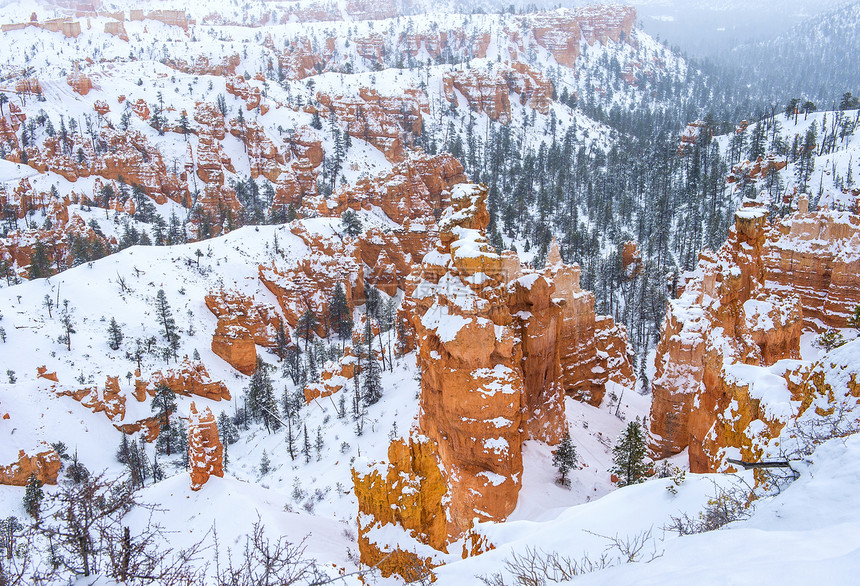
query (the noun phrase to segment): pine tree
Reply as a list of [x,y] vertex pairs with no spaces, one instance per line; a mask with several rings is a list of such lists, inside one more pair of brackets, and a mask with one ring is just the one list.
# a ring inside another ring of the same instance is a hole
[[363,229],[362,223],[356,212],[350,209],[348,209],[341,214],[341,221],[345,232],[352,237],[357,237],[362,233]]
[[265,450],[264,449],[262,456],[260,464],[260,473],[262,477],[269,473],[270,469],[270,464],[271,466],[270,460]]
[[302,452],[305,457],[305,462],[309,463],[311,459],[311,443],[309,437],[306,423],[305,422],[303,431],[304,439]]
[[73,319],[73,312],[69,304],[69,302],[66,298],[63,303],[63,307],[59,310],[59,318],[64,330],[64,334],[59,339],[59,343],[65,343],[69,352],[71,349],[71,334],[76,332]]
[[161,325],[163,329],[163,336],[168,340],[168,345],[171,349],[175,360],[177,359],[177,351],[179,347],[179,335],[172,312],[163,289],[159,289],[156,296],[156,312]]
[[320,461],[321,457],[322,448],[324,447],[324,442],[321,427],[317,427],[316,439],[315,443],[316,457],[317,461]]
[[119,325],[112,316],[108,330],[108,345],[113,350],[117,350],[120,348],[124,335]]
[[312,310],[308,309],[299,317],[296,328],[296,332],[305,342],[305,352],[307,352],[309,342],[313,335],[318,322],[316,316]]
[[166,384],[162,383],[156,387],[155,394],[151,402],[151,410],[155,413],[159,423],[159,434],[156,446],[157,450],[170,456],[177,446],[176,435],[174,432],[174,427],[171,422],[171,416],[177,409],[175,394]]
[[374,355],[373,350],[369,348],[369,356],[367,362],[367,367],[362,388],[362,396],[366,405],[372,405],[379,401],[383,393],[381,378],[381,368],[379,362]]
[[638,420],[630,422],[619,438],[613,450],[613,465],[609,471],[618,478],[617,483],[619,487],[642,482],[647,477],[649,468],[646,461],[646,445],[641,425]]
[[560,443],[554,453],[552,462],[559,473],[558,483],[564,486],[568,485],[567,475],[568,471],[576,466],[578,460],[575,447],[572,442],[569,431],[566,429],[563,437]]
[[248,403],[253,419],[262,420],[268,432],[276,431],[280,428],[279,411],[273,388],[268,365],[258,356],[255,370],[251,378],[247,392]]
[[44,497],[42,489],[43,483],[38,479],[34,473],[31,473],[26,486],[23,501],[24,508],[29,515],[35,519],[39,518],[41,503]]
[[219,438],[224,446],[236,443],[239,438],[239,431],[227,413],[222,411],[218,418],[217,426],[218,428]]
[[351,313],[344,289],[339,281],[336,285],[328,305],[328,322],[330,330],[335,333],[343,340],[348,339],[351,335],[353,327],[353,322]]

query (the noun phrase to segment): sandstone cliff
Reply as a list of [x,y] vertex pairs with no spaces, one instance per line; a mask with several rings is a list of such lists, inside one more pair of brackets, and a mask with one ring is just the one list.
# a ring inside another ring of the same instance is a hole
[[[857,271],[860,220],[850,214],[824,211],[809,215],[804,209],[771,226],[764,210],[750,206],[739,211],[726,244],[716,253],[703,252],[696,270],[688,279],[678,299],[670,301],[657,354],[651,414],[651,450],[660,457],[689,448],[691,470],[706,471],[721,468],[723,454],[730,448],[750,450],[749,423],[758,420],[774,435],[783,425],[759,415],[770,406],[761,403],[750,385],[750,368],[767,367],[783,359],[799,358],[799,343],[802,330],[844,325],[850,309],[860,303],[860,278]],[[780,376],[788,366],[774,367]]]

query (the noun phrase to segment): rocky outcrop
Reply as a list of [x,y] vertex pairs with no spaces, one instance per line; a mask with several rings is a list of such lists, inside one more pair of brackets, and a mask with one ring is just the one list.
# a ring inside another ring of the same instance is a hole
[[[515,507],[522,470],[522,443],[527,429],[542,432],[536,439],[552,440],[561,432],[528,424],[535,410],[561,408],[557,380],[545,380],[558,366],[537,364],[541,352],[548,352],[550,361],[555,357],[551,337],[557,334],[559,324],[548,287],[525,292],[514,284],[510,296],[520,305],[547,311],[538,318],[524,317],[515,325],[508,303],[508,275],[502,271],[502,258],[489,246],[483,233],[489,220],[485,205],[486,189],[475,185],[459,184],[452,191],[452,206],[444,211],[440,224],[439,249],[425,256],[424,261],[411,280],[407,303],[418,342],[418,360],[422,375],[420,431],[436,442],[451,494],[449,514],[451,521],[449,533],[458,536],[470,528],[473,519],[498,520],[505,518]],[[525,354],[518,333],[533,334],[542,320],[554,326],[548,341],[541,332],[525,345],[532,354]],[[549,383],[548,388],[528,388],[523,368],[525,364],[530,384]],[[521,289],[534,283],[520,282]],[[546,394],[550,403],[540,404]]]
[[167,60],[165,64],[172,68],[187,74],[194,75],[236,76],[236,69],[241,62],[241,57],[237,54],[233,54],[228,56],[223,56],[215,60],[206,55],[199,55],[190,62],[178,58]]
[[250,86],[242,76],[237,75],[229,77],[226,82],[226,91],[231,94],[245,101],[247,110],[251,110],[259,106],[261,102],[261,91],[259,88]]
[[561,384],[566,393],[577,400],[597,406],[602,402],[609,381],[625,386],[632,386],[635,381],[631,360],[627,352],[627,337],[625,328],[607,316],[596,316],[594,307],[595,301],[594,293],[580,289],[580,269],[578,265],[567,265],[563,263],[557,243],[553,241],[547,258],[545,274],[555,282],[555,296],[564,300],[561,312],[562,323],[559,341],[560,362],[562,366]]
[[363,268],[358,248],[354,240],[308,232],[302,224],[294,224],[291,228],[292,233],[302,239],[309,251],[299,260],[276,257],[269,266],[259,265],[259,279],[277,298],[284,317],[291,327],[296,327],[300,316],[308,310],[313,312],[317,319],[316,335],[324,337],[328,334],[324,326],[327,307],[331,294],[337,284],[341,284],[346,294],[348,304],[353,308],[353,299],[364,299]]
[[275,338],[281,318],[274,307],[257,302],[237,292],[225,291],[206,295],[205,304],[218,320],[211,347],[214,352],[243,374],[252,374],[256,366],[256,345],[271,347],[275,345]]
[[74,70],[67,76],[66,81],[73,91],[81,95],[86,95],[93,87],[91,79],[79,70],[77,66],[75,66]]
[[630,41],[630,36],[636,21],[636,12],[634,7],[610,5],[592,5],[568,10],[562,9],[550,12],[543,12],[523,17],[526,26],[531,29],[537,43],[551,54],[560,65],[573,68],[580,52],[580,44],[583,39],[590,45],[599,42],[605,44],[610,40],[617,42],[624,40]]
[[[856,237],[847,218],[841,229],[810,232],[810,226],[825,226],[839,216],[824,212],[814,216],[800,212],[789,216],[774,228],[767,222],[765,209],[750,206],[739,210],[728,240],[717,253],[701,253],[697,270],[688,277],[677,300],[671,300],[657,352],[651,415],[651,449],[658,457],[676,453],[689,446],[690,468],[696,472],[718,469],[722,464],[719,455],[729,448],[739,448],[749,442],[743,439],[744,425],[755,420],[764,421],[748,380],[750,369],[769,366],[783,359],[798,358],[800,336],[804,327],[813,326],[806,314],[823,310],[827,282],[819,280],[816,285],[826,287],[822,296],[810,275],[821,274],[834,257],[824,253],[804,256],[803,235],[825,236],[817,244],[829,250],[858,249],[850,240]],[[854,293],[843,298],[843,307],[860,302],[857,291],[860,281],[856,272],[846,280],[854,283]],[[834,306],[833,317],[817,314],[842,325],[847,315]],[[764,425],[777,433],[772,418]],[[807,263],[796,262],[802,256]],[[732,420],[730,427],[722,420]]]
[[256,346],[253,337],[248,330],[237,321],[238,320],[229,319],[219,320],[210,346],[213,352],[231,365],[236,370],[247,375],[253,374],[256,368]]
[[207,406],[198,412],[195,403],[191,402],[188,423],[188,443],[189,471],[191,479],[191,489],[196,492],[203,487],[211,476],[223,477],[223,446],[219,438],[217,424],[211,411]]
[[149,381],[136,380],[135,385],[135,393],[142,401],[145,393],[153,397],[156,389],[159,385],[165,385],[176,394],[184,396],[198,396],[216,401],[232,399],[230,393],[222,381],[213,381],[203,363],[186,358],[177,368],[167,370],[163,372],[157,371],[151,375]]
[[826,327],[845,327],[846,321],[860,301],[860,215],[851,212],[823,211],[809,213],[806,198],[800,198],[800,211],[785,218],[775,225],[763,258],[767,289],[794,291],[802,300],[805,327],[818,331]]
[[328,397],[344,389],[351,381],[356,374],[358,360],[354,353],[351,346],[346,346],[342,357],[336,361],[327,361],[323,366],[319,382],[315,382],[305,386],[304,392],[305,400],[309,404],[316,399]]
[[48,448],[31,456],[19,449],[17,461],[5,466],[0,465],[0,485],[26,486],[32,473],[44,484],[56,484],[58,475],[62,465],[59,456],[53,449]]
[[124,26],[124,22],[120,21],[109,21],[105,23],[104,28],[104,32],[111,35],[116,36],[122,40],[128,42],[129,40],[126,30]]
[[317,98],[323,108],[317,111],[322,116],[328,116],[330,111],[334,111],[335,119],[340,127],[352,136],[368,141],[381,151],[390,162],[402,162],[406,156],[405,148],[411,146],[413,137],[420,135],[422,124],[422,112],[430,111],[426,95],[419,90],[408,89],[398,96],[385,96],[370,88],[359,88],[359,96],[332,96],[322,93],[318,94]]
[[[439,467],[438,458],[433,442],[426,437],[413,434],[408,440],[398,439],[391,442],[388,451],[388,463],[358,465],[352,471],[355,494],[359,503],[358,540],[362,564],[377,567],[385,578],[395,574],[413,581],[425,574],[433,565],[432,550],[446,551],[448,532],[445,503],[447,492],[446,480]],[[428,557],[418,553],[393,547],[377,534],[386,531],[404,531],[417,542],[429,546]]]
[[547,114],[552,101],[553,87],[549,79],[541,73],[521,63],[515,63],[507,68],[497,67],[491,71],[459,70],[446,74],[443,80],[443,91],[447,100],[453,104],[457,103],[456,90],[464,96],[472,110],[485,113],[493,120],[508,124],[511,120],[510,93],[519,94],[521,103],[537,110],[543,114]]
[[38,79],[34,78],[24,78],[15,82],[15,90],[17,93],[21,93],[33,95],[41,95],[42,91],[41,85]]
[[[633,384],[624,331],[608,318],[594,318],[592,296],[590,322],[584,318],[585,304],[576,308],[581,321],[564,319],[569,303],[587,295],[578,288],[578,267],[563,265],[556,245],[550,252],[549,266],[542,273],[521,265],[515,253],[497,254],[487,242],[485,231],[490,219],[485,205],[486,187],[459,183],[451,189],[449,202],[440,216],[437,245],[406,280],[406,298],[398,317],[404,346],[415,347],[422,380],[417,433],[435,446],[447,493],[445,508],[447,540],[430,538],[425,534],[410,533],[413,540],[442,551],[454,540],[466,535],[475,521],[503,520],[516,505],[522,474],[522,443],[529,438],[556,444],[565,432],[564,404],[565,380],[578,388],[596,379],[605,385],[609,374],[590,372],[586,381],[573,381],[569,368],[584,360],[588,351],[628,386]],[[391,466],[357,471],[354,475],[360,510],[360,548],[363,563],[376,563],[390,553],[399,565],[402,549],[380,547],[377,531],[394,524],[409,534],[408,526],[425,507],[419,503],[404,511],[405,502],[382,500],[382,493],[400,490],[384,486],[385,474],[395,477],[421,457],[403,458],[403,448],[394,442]],[[404,565],[432,565],[432,548],[403,558]],[[576,334],[584,341],[573,353],[564,340]],[[584,323],[591,324],[583,333],[573,331]]]

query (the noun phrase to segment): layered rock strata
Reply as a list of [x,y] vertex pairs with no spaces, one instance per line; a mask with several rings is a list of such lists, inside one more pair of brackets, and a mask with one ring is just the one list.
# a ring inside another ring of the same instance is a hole
[[[843,212],[807,212],[803,209],[772,226],[768,223],[765,209],[754,207],[741,208],[727,242],[717,253],[703,252],[696,270],[687,279],[677,299],[670,301],[657,353],[651,413],[650,447],[659,458],[689,448],[690,468],[697,473],[721,468],[726,449],[749,447],[747,429],[762,425],[777,434],[782,425],[759,415],[770,407],[749,383],[759,367],[768,367],[784,359],[799,359],[800,334],[806,329],[845,325],[850,309],[860,304],[860,273],[856,272],[860,258],[860,218]],[[773,368],[779,374],[791,365]]]

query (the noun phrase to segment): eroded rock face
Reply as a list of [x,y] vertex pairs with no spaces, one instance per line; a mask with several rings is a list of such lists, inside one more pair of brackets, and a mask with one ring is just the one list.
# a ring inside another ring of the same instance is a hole
[[148,382],[139,380],[135,384],[135,390],[139,395],[143,389],[149,396],[154,396],[156,387],[161,384],[165,385],[177,394],[185,396],[197,396],[217,401],[222,400],[231,400],[231,394],[223,382],[212,380],[203,363],[186,358],[177,368],[167,370],[163,372],[159,371],[152,374]]
[[213,352],[244,374],[252,374],[256,367],[256,345],[271,347],[275,345],[275,338],[280,321],[280,317],[274,307],[260,303],[237,292],[229,291],[222,291],[205,296],[205,303],[212,313],[218,317],[218,321],[211,345]]
[[[440,217],[437,247],[430,251],[405,283],[407,296],[398,318],[408,340],[400,339],[404,346],[417,348],[422,380],[417,432],[434,443],[448,494],[446,509],[448,542],[466,535],[475,521],[505,519],[516,505],[522,474],[522,442],[528,438],[556,444],[564,433],[564,384],[567,364],[562,351],[570,361],[580,361],[587,350],[570,351],[563,338],[582,324],[563,321],[569,298],[586,295],[578,287],[578,267],[563,265],[556,245],[551,249],[549,266],[543,273],[521,266],[515,253],[497,254],[487,241],[485,231],[490,219],[485,205],[486,187],[460,183],[451,189],[450,202]],[[411,513],[398,510],[403,503],[385,503],[381,524],[369,514],[384,507],[368,486],[377,486],[376,493],[382,493],[382,472],[373,470],[354,473],[361,514],[360,525],[367,534],[380,525],[395,524]],[[608,318],[597,320],[591,311],[588,344],[582,343],[595,356],[599,353],[614,371],[623,372],[626,363],[632,385],[632,371],[627,360],[626,334]],[[359,540],[363,563],[373,563],[385,555],[372,539]],[[419,537],[421,543],[439,547]],[[604,385],[608,375],[601,373]]]
[[430,111],[425,93],[415,89],[409,89],[399,96],[385,96],[370,88],[360,88],[358,96],[332,96],[322,93],[318,94],[317,98],[324,108],[318,112],[322,116],[328,116],[329,111],[333,110],[339,126],[352,136],[366,140],[378,148],[390,162],[402,162],[406,156],[405,147],[410,146],[412,137],[420,135],[422,124],[422,113]]
[[[851,308],[860,303],[860,277],[857,272],[858,253],[860,220],[850,214],[823,211],[813,214],[798,211],[771,227],[762,208],[749,207],[740,209],[727,243],[716,253],[703,252],[696,270],[688,279],[678,299],[671,301],[657,352],[657,370],[653,384],[650,446],[658,456],[676,453],[689,446],[691,470],[698,472],[719,469],[728,450],[739,449],[747,455],[753,455],[748,424],[757,420],[775,436],[784,422],[761,414],[772,407],[759,402],[750,374],[783,360],[798,358],[801,331],[826,325],[843,326]],[[784,372],[773,366],[775,374],[782,376]]]
[[506,68],[495,68],[492,72],[466,71],[458,70],[446,75],[443,80],[443,89],[446,99],[456,105],[457,97],[454,90],[459,91],[466,99],[472,109],[485,113],[493,120],[508,124],[511,119],[510,93],[519,94],[521,103],[537,110],[543,114],[547,114],[552,100],[553,88],[551,81],[542,74],[521,63],[515,63]]
[[329,361],[324,364],[320,377],[320,381],[307,385],[304,390],[305,401],[309,404],[316,399],[328,397],[346,388],[348,384],[352,384],[352,380],[356,373],[357,358],[353,352],[352,346],[346,346],[342,357],[337,362]]
[[57,453],[49,448],[30,456],[23,450],[19,450],[17,461],[5,466],[0,465],[0,485],[26,486],[31,474],[35,474],[36,478],[44,484],[56,484],[59,471],[61,467],[61,461]]
[[191,402],[190,408],[188,430],[189,470],[191,478],[191,489],[198,492],[212,476],[223,477],[223,446],[219,438],[217,424],[211,411],[207,406],[198,412],[195,403]]
[[554,240],[548,254],[545,274],[555,282],[554,295],[564,301],[561,311],[562,324],[559,339],[561,370],[561,385],[565,392],[577,400],[596,406],[602,402],[608,382],[612,381],[624,386],[632,386],[635,381],[632,364],[627,351],[627,330],[608,316],[596,316],[594,308],[595,300],[593,292],[580,289],[580,267],[576,265],[564,265],[557,244]]
[[801,211],[787,217],[774,226],[774,233],[769,240],[765,255],[766,287],[774,289],[788,289],[796,292],[802,300],[805,327],[819,331],[822,324],[827,327],[843,327],[854,308],[860,303],[860,214],[849,212],[823,211],[811,213],[805,212],[806,205],[801,201]]
[[629,40],[631,32],[636,21],[636,10],[632,7],[592,5],[569,10],[564,9],[522,17],[532,30],[537,43],[551,53],[559,64],[568,67],[574,67],[580,51],[580,43],[583,39],[590,45],[596,42],[606,43],[610,39],[616,42],[624,39]]
[[391,442],[388,452],[388,463],[370,464],[353,469],[353,482],[359,505],[358,538],[362,564],[377,566],[385,578],[394,574],[414,580],[433,566],[432,559],[407,550],[381,548],[374,535],[378,531],[404,531],[415,540],[436,550],[445,551],[448,535],[445,501],[447,490],[446,480],[440,469],[434,443],[426,437],[414,435],[407,440],[399,439]]
[[338,283],[343,286],[349,305],[353,307],[353,299],[364,299],[363,275],[364,271],[358,248],[354,240],[309,233],[302,224],[294,223],[290,231],[303,240],[308,248],[308,253],[298,260],[276,257],[269,266],[259,265],[259,279],[277,298],[286,320],[292,328],[296,326],[301,315],[308,310],[312,311],[317,319],[316,335],[324,337],[328,334],[325,327],[326,312],[331,293]]

